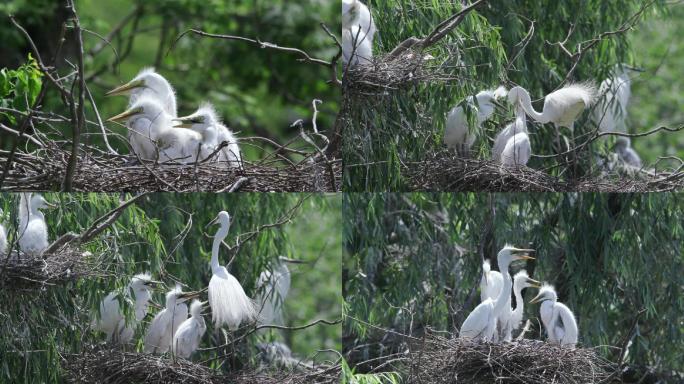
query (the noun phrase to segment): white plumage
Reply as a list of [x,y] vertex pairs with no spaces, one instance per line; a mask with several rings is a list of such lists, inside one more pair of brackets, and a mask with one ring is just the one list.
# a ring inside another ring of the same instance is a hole
[[[481,128],[482,123],[490,119],[494,112],[495,108],[495,100],[505,96],[507,92],[504,87],[500,87],[495,90],[488,90],[479,92],[475,97],[468,96],[465,101],[460,103],[451,109],[447,116],[444,139],[444,143],[450,148],[454,148],[460,153],[464,154],[471,148],[477,137]],[[472,111],[475,115],[476,121],[474,127],[470,127],[468,123],[467,110]]]
[[527,131],[527,127],[525,113],[519,103],[515,104],[516,112],[516,117],[515,121],[506,126],[502,131],[497,134],[492,151],[492,156],[493,160],[497,161],[506,166],[526,165],[531,155],[531,145]]
[[342,0],[342,8],[343,28],[350,28],[353,26],[359,26],[361,29],[367,36],[369,40],[373,41],[377,30],[371,13],[368,7],[359,0]]
[[481,301],[484,301],[490,297],[493,301],[497,298],[501,291],[503,287],[503,277],[500,272],[491,270],[491,264],[488,259],[483,262],[483,275],[481,278],[480,286],[481,294]]
[[538,282],[530,278],[525,270],[521,270],[513,277],[513,292],[516,299],[516,306],[514,310],[512,309],[510,297],[508,302],[503,311],[499,322],[500,328],[500,336],[505,341],[512,341],[512,333],[520,327],[522,322],[524,307],[524,302],[522,296],[522,290],[529,287],[540,287]]
[[628,137],[619,137],[616,142],[615,147],[615,151],[620,159],[626,164],[633,167],[638,168],[642,168],[642,162],[637,152],[631,147],[631,143]]
[[230,225],[230,216],[226,211],[221,211],[215,220],[221,225],[213,239],[211,266],[213,275],[209,283],[208,292],[209,301],[212,311],[212,318],[216,328],[226,324],[231,331],[237,329],[242,322],[254,320],[257,316],[254,302],[245,294],[244,290],[239,282],[235,277],[231,275],[225,267],[219,265],[218,256],[219,251],[222,240],[227,236]]
[[104,298],[100,305],[100,319],[94,318],[92,324],[94,329],[106,333],[107,337],[107,341],[123,344],[129,343],[134,335],[135,327],[146,315],[148,311],[148,307],[151,296],[150,289],[150,285],[155,283],[149,274],[145,273],[136,275],[132,278],[125,292],[125,299],[134,299],[134,305],[135,317],[133,322],[127,324],[124,316],[120,309],[117,292],[111,292]]
[[557,296],[554,287],[544,284],[537,295],[530,303],[541,302],[540,310],[540,316],[548,335],[550,342],[573,346],[577,343],[578,337],[578,329],[576,320],[571,310],[563,304],[557,301]]
[[544,101],[543,111],[539,113],[532,107],[529,93],[524,89],[520,87],[515,87],[511,89],[508,95],[509,101],[513,106],[520,102],[523,108],[527,114],[536,121],[542,123],[554,123],[556,127],[567,127],[572,129],[574,122],[582,111],[592,105],[596,96],[596,91],[594,86],[588,83],[577,83],[568,85],[547,95]]
[[40,210],[45,208],[52,207],[40,194],[23,193],[20,195],[19,210],[20,213],[18,235],[18,242],[20,250],[27,255],[36,256],[40,256],[49,245],[48,238],[48,230],[44,215]]
[[[0,222],[0,256],[3,256],[7,254],[7,234],[6,229],[3,224],[4,223]],[[4,216],[2,211],[0,209],[0,217]]]
[[237,139],[232,132],[222,123],[211,103],[202,103],[196,112],[188,116],[175,119],[173,120],[181,122],[175,127],[182,128],[187,128],[201,135],[201,148],[199,160],[203,160],[214,154],[218,146],[223,142],[228,142],[227,146],[221,149],[215,156],[213,161],[218,163],[221,167],[239,167],[241,160],[241,155]]
[[359,26],[355,25],[348,28],[343,29],[342,39],[343,51],[343,62],[345,66],[349,65],[354,66],[371,64],[373,56],[372,49],[372,42],[362,30]]
[[631,94],[631,81],[624,67],[616,66],[612,76],[604,80],[599,87],[599,98],[594,109],[592,111],[592,119],[601,132],[626,132],[625,120],[627,116],[627,108]]
[[190,307],[190,317],[181,324],[180,324],[173,340],[173,349],[175,355],[185,358],[189,358],[192,354],[199,346],[202,338],[206,330],[206,324],[201,312],[204,303],[194,299]]
[[114,89],[106,93],[106,96],[121,95],[129,95],[129,107],[133,106],[140,98],[153,98],[162,105],[165,112],[173,117],[177,117],[177,110],[175,92],[173,88],[169,82],[152,68],[144,68],[129,82]]
[[284,325],[282,313],[282,308],[291,284],[291,275],[289,270],[284,263],[278,263],[273,272],[266,270],[261,273],[257,282],[256,288],[258,293],[255,299],[259,310],[258,325]]
[[171,350],[172,343],[175,335],[179,327],[188,318],[188,310],[185,301],[198,295],[196,294],[182,293],[180,285],[175,285],[177,286],[166,294],[166,307],[155,316],[149,327],[144,340],[144,351],[147,353],[157,353],[161,354]]

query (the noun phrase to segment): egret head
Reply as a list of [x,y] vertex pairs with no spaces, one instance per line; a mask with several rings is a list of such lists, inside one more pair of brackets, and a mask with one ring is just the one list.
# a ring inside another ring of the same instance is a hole
[[148,292],[154,287],[162,283],[157,281],[152,280],[150,273],[142,273],[134,276],[131,280],[129,287],[133,290],[136,295],[143,292]]
[[182,288],[181,288],[180,284],[176,284],[176,286],[166,294],[166,304],[167,308],[171,308],[178,304],[182,303],[188,300],[199,297],[200,292],[182,292]]
[[517,105],[522,96],[522,95],[527,92],[522,88],[518,86],[516,86],[511,89],[508,93],[508,102],[512,105]]
[[207,303],[208,302],[202,302],[196,299],[191,303],[190,308],[190,315],[193,317],[201,317],[201,312],[203,308]]
[[529,303],[534,303],[541,302],[549,300],[555,302],[557,299],[557,295],[553,286],[548,284],[543,284],[537,295]]
[[30,201],[31,211],[35,213],[36,212],[41,209],[51,208],[55,208],[57,206],[54,204],[52,204],[48,202],[39,194],[33,194],[30,199]]
[[342,0],[342,22],[343,28],[348,28],[355,24],[357,24],[360,16],[360,6],[358,0]]
[[192,129],[200,132],[209,131],[213,131],[214,136],[216,132],[213,130],[208,130],[208,128],[212,127],[216,124],[222,123],[221,122],[215,110],[211,103],[202,103],[196,112],[190,115],[173,119],[173,121],[181,123],[174,127]]
[[631,146],[631,143],[628,137],[618,137],[616,140],[614,147],[616,151],[620,152],[625,150]]
[[113,89],[106,93],[105,96],[124,95],[133,95],[148,91],[158,96],[156,97],[164,97],[173,92],[173,90],[169,82],[162,76],[155,72],[154,68],[146,68],[141,71],[129,82]]
[[230,224],[231,216],[225,211],[220,211],[218,215],[211,221],[207,224],[207,227],[214,224],[220,224],[222,228],[223,227],[228,227]]
[[510,245],[506,245],[498,252],[497,257],[499,262],[499,266],[508,266],[512,261],[520,260],[535,259],[529,254],[535,251],[532,249],[522,249],[516,248]]
[[521,290],[525,288],[532,287],[539,288],[541,287],[541,283],[535,280],[530,278],[525,270],[520,270],[514,277],[514,287]]
[[140,98],[132,106],[125,111],[108,119],[107,122],[118,122],[127,121],[134,118],[142,116],[146,116],[152,119],[156,119],[157,116],[161,116],[164,112],[162,105],[154,99],[150,98]]

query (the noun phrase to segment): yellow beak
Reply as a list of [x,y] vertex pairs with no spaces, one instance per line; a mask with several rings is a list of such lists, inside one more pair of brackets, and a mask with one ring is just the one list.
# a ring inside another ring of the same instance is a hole
[[542,294],[540,293],[529,302],[530,304],[539,302],[540,300],[541,302]]
[[121,121],[125,120],[130,117],[143,112],[143,111],[142,107],[138,107],[136,108],[130,109],[123,112],[110,118],[106,121],[110,122],[114,122]]
[[515,254],[517,255],[514,255],[516,260],[526,260],[524,259],[531,260],[536,259],[528,254],[536,251],[533,249],[520,249],[514,248],[510,251]]
[[173,126],[173,127],[176,128],[191,128],[193,124],[190,122],[188,117],[178,117],[180,118],[176,118],[172,119],[172,121],[177,122],[181,123]]
[[541,284],[540,282],[530,278],[528,278],[527,281],[530,286],[536,288],[541,288]]
[[136,88],[142,87],[145,85],[143,79],[139,80],[132,81],[128,83],[115,88],[105,93],[105,96],[113,96],[118,95],[125,94],[129,91]]

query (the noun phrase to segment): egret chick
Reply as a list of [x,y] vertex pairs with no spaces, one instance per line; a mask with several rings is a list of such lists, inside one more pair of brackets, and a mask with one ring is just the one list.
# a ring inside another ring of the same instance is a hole
[[627,67],[618,64],[613,71],[613,75],[600,83],[599,90],[600,96],[595,108],[592,111],[592,119],[601,132],[626,132],[626,127],[625,122],[627,115],[627,108],[631,94],[631,80],[628,74]]
[[541,302],[540,311],[541,318],[548,335],[550,342],[573,346],[577,343],[578,337],[578,329],[576,320],[571,310],[563,304],[557,301],[557,294],[552,286],[544,284],[541,288],[537,296],[530,301],[530,303]]
[[181,163],[190,163],[195,161],[202,138],[200,134],[189,129],[172,127],[172,117],[164,111],[161,105],[154,99],[146,97],[141,97],[127,110],[107,120],[110,121],[125,121],[130,131],[134,131],[136,135],[131,135],[131,145],[135,153],[144,160],[158,160],[162,162],[171,161],[177,161]]
[[544,101],[543,111],[541,113],[534,110],[531,103],[529,92],[521,87],[515,87],[510,90],[508,95],[509,101],[513,106],[520,102],[525,112],[536,121],[542,123],[552,123],[557,127],[567,127],[572,129],[574,122],[578,117],[582,111],[592,105],[596,97],[596,91],[593,85],[586,83],[577,83],[568,85],[547,95]]
[[530,278],[525,270],[521,270],[513,277],[513,291],[516,301],[516,306],[514,310],[511,310],[510,297],[508,305],[504,309],[499,324],[501,325],[500,334],[504,341],[512,341],[512,333],[520,327],[522,322],[524,307],[524,302],[522,296],[522,290],[529,287],[541,288],[540,282]]
[[179,326],[173,340],[173,350],[175,355],[188,359],[197,348],[198,348],[202,338],[206,331],[206,324],[201,312],[202,309],[206,302],[201,302],[195,299],[190,306],[190,317]]
[[230,215],[222,210],[212,222],[220,224],[220,228],[215,235],[213,241],[211,262],[212,276],[209,283],[208,292],[209,301],[212,311],[212,319],[216,327],[226,324],[229,330],[236,330],[243,321],[249,321],[255,319],[257,315],[254,302],[245,293],[239,281],[232,275],[228,271],[224,266],[219,265],[218,256],[221,243],[228,233],[230,225]]
[[368,7],[359,0],[342,0],[342,18],[343,28],[347,29],[353,26],[359,26],[363,32],[371,42],[371,45],[377,30],[371,13]]
[[166,294],[166,308],[159,312],[152,321],[144,340],[144,351],[147,353],[157,353],[161,354],[171,350],[173,340],[177,330],[180,326],[188,317],[188,310],[185,301],[199,296],[198,292],[183,293],[179,284]]
[[642,162],[637,152],[631,147],[631,143],[629,138],[625,137],[619,137],[616,142],[614,147],[616,152],[618,156],[624,163],[636,168],[642,168]]
[[154,285],[159,284],[157,281],[153,281],[148,273],[142,273],[134,276],[126,289],[125,296],[134,300],[135,317],[132,323],[126,324],[126,321],[120,309],[117,292],[111,292],[104,298],[100,305],[100,320],[94,319],[92,323],[93,328],[106,333],[108,342],[112,342],[122,344],[126,344],[130,342],[134,334],[135,326],[146,316],[151,295],[150,291]]
[[40,256],[49,247],[48,236],[48,230],[44,215],[40,209],[52,208],[56,206],[49,203],[39,194],[27,193],[20,194],[20,216],[19,220],[20,224],[18,231],[18,242],[20,250],[24,253],[31,256]]
[[372,42],[361,29],[359,26],[351,26],[353,27],[343,29],[342,35],[343,57],[342,57],[344,66],[350,65],[352,66],[372,64],[373,53],[372,52]]
[[152,68],[144,68],[129,82],[111,90],[105,94],[105,96],[124,95],[129,95],[129,107],[133,106],[140,98],[146,97],[153,98],[161,104],[165,112],[173,117],[177,117],[177,110],[175,92],[173,88],[167,80]]
[[480,286],[481,294],[481,301],[484,301],[489,298],[495,301],[503,287],[503,277],[500,272],[491,270],[491,264],[488,259],[483,262],[483,274],[481,278]]
[[289,270],[283,262],[277,264],[273,271],[266,270],[261,273],[257,282],[256,286],[258,294],[255,299],[259,310],[258,325],[283,325],[282,307],[289,291],[291,283],[291,275]]
[[188,116],[172,119],[181,123],[175,128],[187,128],[201,135],[202,139],[199,160],[204,160],[213,154],[223,141],[229,144],[220,150],[216,155],[216,159],[221,167],[239,167],[241,160],[241,155],[237,140],[233,133],[221,122],[212,104],[208,103],[203,103],[196,112]]
[[528,254],[534,250],[526,249],[520,249],[507,245],[497,254],[499,268],[503,278],[503,288],[495,300],[488,298],[477,306],[468,316],[461,327],[460,334],[460,338],[480,339],[487,341],[492,341],[496,336],[497,322],[504,307],[510,298],[512,287],[512,282],[508,269],[511,263],[516,260],[535,259]]
[[[483,123],[491,118],[494,112],[498,99],[506,96],[507,90],[502,86],[494,90],[487,90],[479,92],[475,97],[469,96],[463,101],[451,109],[447,116],[446,127],[445,129],[444,142],[447,147],[456,149],[457,153],[464,155],[470,150],[475,141]],[[476,115],[475,127],[470,127],[467,118],[467,110],[473,111]]]
[[515,121],[504,129],[502,136],[505,137],[506,135],[513,134],[507,140],[500,157],[501,164],[505,166],[511,166],[526,165],[531,156],[531,145],[527,131],[526,124],[526,119],[524,110],[518,105]]

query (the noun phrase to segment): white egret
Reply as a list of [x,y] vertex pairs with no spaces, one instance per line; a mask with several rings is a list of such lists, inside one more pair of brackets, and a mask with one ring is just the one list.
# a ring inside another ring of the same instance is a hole
[[[487,90],[477,93],[474,99],[471,95],[450,110],[447,116],[444,138],[444,142],[447,147],[456,149],[458,153],[465,154],[469,151],[475,141],[483,123],[491,118],[497,104],[496,100],[506,96],[507,91],[505,87],[501,86],[495,90]],[[475,126],[471,128],[468,122],[467,111],[469,110],[476,114]]]
[[491,264],[488,259],[483,262],[483,273],[480,284],[481,296],[481,301],[484,301],[489,298],[495,301],[503,287],[503,277],[500,272],[491,270]]
[[578,337],[578,329],[576,320],[571,310],[563,304],[557,301],[557,294],[552,286],[544,284],[541,288],[537,296],[530,301],[530,303],[542,302],[540,308],[540,315],[543,323],[548,335],[550,342],[573,346],[577,343]]
[[512,341],[512,333],[519,328],[522,322],[524,307],[524,302],[522,296],[522,290],[529,287],[534,287],[539,288],[541,287],[539,282],[530,278],[525,270],[521,270],[513,277],[513,291],[516,301],[516,306],[514,310],[511,309],[511,305],[510,298],[507,306],[505,306],[499,322],[500,326],[500,334],[504,341]]
[[477,306],[469,315],[464,322],[460,331],[460,337],[464,338],[479,339],[486,341],[491,341],[495,339],[498,319],[504,307],[510,298],[512,287],[512,283],[510,275],[508,271],[509,266],[513,261],[527,259],[534,259],[528,254],[534,250],[526,249],[520,249],[507,245],[497,254],[499,268],[503,278],[503,287],[496,300],[488,298]]
[[200,134],[202,138],[199,160],[206,159],[215,152],[217,147],[223,142],[229,143],[215,155],[219,165],[225,167],[239,167],[241,160],[241,155],[237,139],[234,135],[220,120],[212,104],[203,102],[195,113],[188,116],[172,119],[181,123],[175,128],[187,128]]
[[258,325],[283,325],[282,307],[289,291],[291,283],[291,274],[285,263],[279,262],[272,272],[268,270],[263,271],[260,275],[256,285],[258,294],[255,299],[259,310]]
[[624,163],[636,168],[642,168],[642,162],[638,154],[631,146],[631,142],[629,138],[625,137],[619,137],[616,142],[614,148],[618,156]]
[[202,137],[199,133],[183,128],[173,128],[170,115],[164,111],[161,105],[154,99],[146,97],[141,97],[127,110],[122,113],[108,119],[108,121],[126,121],[128,129],[136,132],[131,138],[136,137],[135,142],[131,140],[131,145],[135,153],[143,159],[150,160],[158,160],[162,162],[171,161],[177,161],[181,163],[190,163],[196,160]]
[[368,7],[359,0],[342,0],[342,20],[344,29],[350,28],[353,26],[359,26],[363,32],[371,42],[371,46],[377,29],[371,13]]
[[201,302],[195,299],[190,306],[190,317],[179,326],[173,340],[173,350],[175,355],[185,358],[189,358],[196,349],[198,348],[202,338],[206,331],[206,324],[201,312],[202,309],[206,302]]
[[229,214],[222,210],[211,223],[219,223],[220,227],[214,237],[212,249],[211,266],[213,275],[209,282],[208,293],[209,302],[212,310],[212,318],[216,328],[226,324],[229,330],[236,330],[243,321],[249,321],[255,319],[257,315],[254,302],[245,293],[243,288],[237,279],[232,275],[228,271],[224,266],[219,265],[218,256],[220,247],[223,240],[228,234],[231,219]]
[[155,98],[162,106],[165,112],[173,117],[177,117],[177,110],[175,92],[173,88],[167,80],[152,68],[144,68],[129,82],[107,92],[104,96],[125,95],[129,95],[129,108],[139,99],[143,97]]
[[521,87],[515,87],[510,90],[508,95],[509,101],[513,106],[520,102],[522,107],[529,116],[538,122],[543,123],[553,123],[557,128],[562,127],[567,127],[572,129],[574,122],[578,117],[582,111],[592,105],[596,97],[596,91],[594,86],[588,83],[578,83],[568,85],[547,95],[544,101],[543,111],[541,113],[534,110],[529,93]]
[[157,313],[151,323],[146,334],[144,341],[144,351],[147,353],[157,353],[161,354],[171,350],[173,339],[179,327],[188,318],[188,310],[185,301],[199,296],[199,292],[190,292],[186,293],[182,292],[180,285],[177,284],[175,288],[170,291],[166,294],[166,308]]
[[515,121],[508,125],[500,132],[496,135],[492,151],[492,159],[506,166],[526,165],[531,155],[531,146],[528,134],[525,113],[519,102],[515,104],[516,116]]
[[130,342],[134,334],[135,326],[146,316],[151,295],[150,291],[154,285],[160,282],[153,281],[148,273],[142,273],[134,276],[128,286],[124,295],[126,299],[134,299],[134,305],[135,317],[132,323],[127,324],[119,305],[119,301],[117,300],[118,292],[110,292],[103,300],[100,305],[100,319],[94,319],[92,324],[93,328],[106,333],[107,337],[107,341],[112,341],[116,343],[125,344]]
[[25,193],[20,194],[20,218],[19,220],[20,224],[18,232],[18,242],[20,250],[25,254],[33,256],[39,256],[49,247],[48,236],[48,230],[44,215],[41,211],[41,209],[56,207],[48,202],[39,194]]
[[351,26],[353,27],[343,29],[342,35],[343,57],[342,57],[344,66],[350,65],[352,66],[372,64],[373,53],[372,52],[372,42],[361,29],[359,26]]
[[[6,255],[7,251],[7,233],[5,228],[1,221],[0,223],[0,256],[2,256]],[[2,211],[0,209],[0,217],[4,216],[3,215]]]
[[627,67],[618,64],[613,71],[613,75],[602,82],[599,87],[599,97],[595,107],[592,111],[592,119],[601,132],[626,132],[626,127],[625,122],[627,114],[627,108],[631,94],[631,80],[627,72]]

